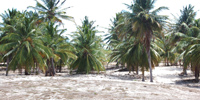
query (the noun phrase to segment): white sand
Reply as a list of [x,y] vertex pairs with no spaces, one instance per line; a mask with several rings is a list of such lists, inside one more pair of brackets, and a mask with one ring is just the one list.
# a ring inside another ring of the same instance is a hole
[[[128,75],[128,72],[114,72],[117,70],[112,70],[105,72],[107,73],[96,75],[98,74],[80,75],[70,75],[66,73],[59,74],[62,76],[48,77],[44,77],[44,75],[33,76],[15,75],[18,73],[11,73],[8,77],[0,75],[0,100],[11,100],[18,99],[22,100],[49,99],[57,100],[59,99],[66,100],[70,99],[79,100],[95,100],[93,99],[101,100],[105,100],[103,99],[110,100],[110,99],[117,100],[125,99],[127,100],[138,99],[142,100],[144,99],[167,100],[199,100],[200,96],[200,83],[177,84],[177,80],[178,81],[190,78],[194,78],[195,77],[179,77],[178,74],[182,72],[182,68],[170,67],[156,67],[153,71],[154,79],[154,83],[150,83],[148,78],[149,72],[144,73],[147,77],[146,82],[142,82],[138,75],[138,78],[132,74]],[[189,70],[188,76],[192,73]],[[4,73],[6,72],[1,72],[1,74]]]

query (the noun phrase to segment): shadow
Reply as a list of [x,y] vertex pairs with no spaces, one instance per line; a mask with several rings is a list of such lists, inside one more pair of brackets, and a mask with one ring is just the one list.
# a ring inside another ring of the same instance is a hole
[[[87,76],[92,77],[98,77],[103,78],[107,80],[107,79],[110,80],[114,80],[112,79],[117,80],[131,81],[138,80],[136,81],[141,80],[142,82],[142,75],[140,74],[138,75],[134,73],[135,74],[131,73],[133,74],[128,74],[128,73],[124,75],[119,75],[104,73],[98,73],[100,74],[95,73],[92,73],[88,74],[68,74],[62,75],[59,77],[70,78],[79,78],[80,76],[87,77]],[[145,76],[145,80],[148,80],[149,78],[149,76]]]
[[[125,80],[131,81],[136,80],[142,80],[142,75],[138,75],[134,74],[135,75],[131,75],[125,74],[127,75],[106,75],[106,77],[108,77],[110,79]],[[150,77],[145,76],[145,80],[146,80]]]
[[198,82],[194,79],[182,79],[184,80],[179,80],[175,81],[175,84],[180,85],[186,85],[187,87],[194,88],[199,88],[200,90],[200,83]]
[[125,72],[129,71],[128,68],[122,68],[116,71],[117,72]]

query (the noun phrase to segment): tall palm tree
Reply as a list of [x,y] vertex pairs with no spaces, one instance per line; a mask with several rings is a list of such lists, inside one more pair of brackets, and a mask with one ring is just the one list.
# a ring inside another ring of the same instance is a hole
[[[129,20],[129,24],[130,30],[132,30],[131,34],[140,39],[140,40],[145,46],[146,52],[148,56],[148,63],[150,70],[150,81],[153,82],[152,71],[151,60],[151,56],[150,49],[151,41],[154,31],[159,31],[159,33],[162,29],[163,23],[167,18],[167,16],[158,15],[158,12],[162,11],[160,10],[169,9],[166,7],[160,7],[154,10],[153,10],[154,8],[155,0],[134,0],[132,5],[127,5],[131,12],[126,12],[127,20]],[[131,28],[130,26],[131,24]]]
[[[187,36],[190,36],[191,31],[195,29],[193,26],[194,24],[198,25],[198,21],[197,20],[195,24],[195,17],[197,12],[194,11],[194,5],[193,7],[190,3],[189,5],[184,7],[182,8],[184,9],[180,10],[181,14],[179,18],[177,19],[176,20],[174,32],[174,34],[172,34],[172,39],[173,39],[175,44],[173,45],[179,45],[177,46],[176,47],[176,48],[179,54],[180,54],[185,51],[186,47],[190,44],[187,44],[190,42],[182,41],[180,40],[182,39],[186,36],[183,35],[184,34]],[[183,70],[182,74],[185,75],[187,75],[187,67],[184,67],[183,65]],[[184,58],[183,56],[182,58]],[[181,48],[178,48],[179,47]]]
[[46,22],[49,21],[57,22],[62,23],[62,20],[60,19],[65,19],[69,20],[73,19],[73,17],[66,15],[66,10],[71,7],[63,8],[62,7],[66,1],[66,0],[41,0],[41,2],[37,1],[39,0],[34,0],[36,1],[36,7],[30,6],[27,8],[32,8],[38,11],[41,16],[40,20],[38,22],[40,23],[42,20]]
[[95,34],[99,31],[96,30],[96,27],[92,26],[94,25],[94,21],[89,21],[88,17],[86,16],[82,23],[82,26],[78,26],[78,32],[74,35],[74,39],[72,40],[74,43],[74,45],[76,48],[77,59],[71,64],[70,68],[73,69],[77,69],[77,73],[87,73],[87,75],[90,71],[94,70],[99,72],[100,71],[104,71],[105,69],[102,63],[103,63],[104,58],[103,47],[101,44],[101,38],[100,38]]

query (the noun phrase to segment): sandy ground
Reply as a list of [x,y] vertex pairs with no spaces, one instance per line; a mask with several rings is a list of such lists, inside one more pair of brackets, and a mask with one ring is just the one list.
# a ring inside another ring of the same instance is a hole
[[54,77],[44,77],[44,75],[33,75],[29,76],[21,75],[17,75],[17,73],[10,73],[10,75],[6,77],[5,75],[5,71],[0,71],[0,100],[39,100],[43,99],[44,100],[48,99],[55,100],[67,100],[71,99],[76,100],[142,100],[146,99],[163,100],[199,100],[200,96],[200,83],[194,83],[188,80],[193,79],[192,73],[188,70],[188,76],[181,77],[178,75],[183,69],[179,67],[156,67],[153,71],[154,78],[154,82],[150,84],[148,76],[149,76],[148,72],[145,73],[146,81],[144,82],[141,81],[141,75],[136,75],[132,73],[128,75],[128,72],[120,72],[115,69],[109,70],[101,74],[77,75],[70,75],[66,73],[61,73]]

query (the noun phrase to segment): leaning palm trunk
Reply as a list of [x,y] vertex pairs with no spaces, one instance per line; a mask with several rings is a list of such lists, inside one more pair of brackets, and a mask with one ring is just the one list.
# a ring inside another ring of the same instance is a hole
[[152,35],[152,32],[146,32],[146,42],[145,40],[146,44],[146,50],[148,58],[148,63],[150,71],[150,82],[153,82],[152,70],[151,61],[151,57],[150,48]]

